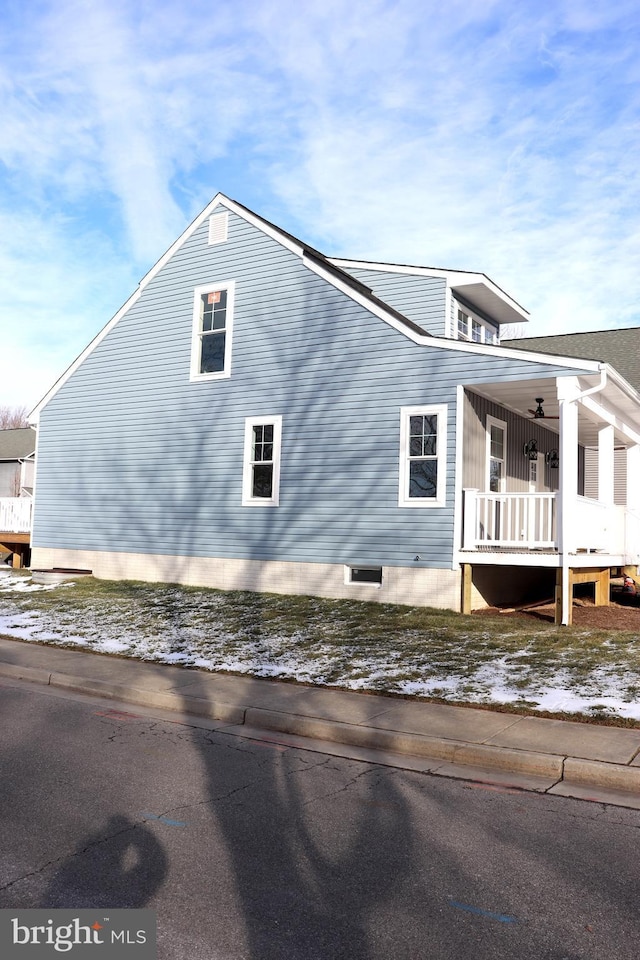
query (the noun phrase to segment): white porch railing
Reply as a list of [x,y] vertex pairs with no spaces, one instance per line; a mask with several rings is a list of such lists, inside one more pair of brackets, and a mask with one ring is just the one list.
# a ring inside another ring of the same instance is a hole
[[[557,494],[487,493],[468,488],[464,493],[464,524],[463,549],[470,550],[491,547],[506,547],[526,550],[558,547],[557,512]],[[567,533],[566,552],[596,551],[626,558],[628,563],[637,563],[640,559],[640,515],[627,510],[624,506],[605,504],[593,499],[579,496],[575,498]]]
[[597,550],[611,554],[623,554],[625,550],[625,507],[603,503],[594,499],[578,496],[576,500],[576,507],[573,517],[571,543],[567,546],[570,552],[577,550]]
[[557,546],[556,517],[556,495],[552,493],[485,493],[468,488],[464,493],[464,533],[463,548],[472,550],[487,546],[500,547],[518,547],[524,550],[538,548],[553,548]]
[[0,531],[4,532],[19,533],[28,533],[31,529],[33,501],[31,497],[12,497],[10,498],[0,498]]
[[627,509],[625,512],[625,528],[624,532],[625,540],[625,556],[628,562],[635,565],[640,559],[640,515]]

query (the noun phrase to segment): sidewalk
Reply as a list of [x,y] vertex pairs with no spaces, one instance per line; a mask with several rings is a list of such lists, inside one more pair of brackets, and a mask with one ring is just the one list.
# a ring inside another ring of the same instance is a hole
[[226,734],[270,741],[311,750],[433,774],[615,804],[640,810],[640,729],[628,729],[561,721],[322,688],[262,679],[224,675],[0,638],[0,677],[28,681],[144,707],[154,715],[208,726]]

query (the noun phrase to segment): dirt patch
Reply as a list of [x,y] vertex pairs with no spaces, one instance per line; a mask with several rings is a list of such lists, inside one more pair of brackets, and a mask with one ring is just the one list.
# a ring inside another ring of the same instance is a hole
[[[631,631],[640,633],[640,597],[626,594],[613,594],[610,606],[595,606],[593,600],[586,598],[575,598],[573,602],[573,625],[578,627],[598,629]],[[554,623],[555,605],[551,603],[518,611],[510,612],[493,607],[477,612],[479,615],[501,613],[505,617],[549,622]]]

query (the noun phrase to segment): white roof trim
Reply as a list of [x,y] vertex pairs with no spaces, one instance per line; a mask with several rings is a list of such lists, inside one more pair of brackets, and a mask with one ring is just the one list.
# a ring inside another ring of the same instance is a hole
[[[419,334],[379,304],[336,276],[331,270],[324,268],[320,260],[306,256],[304,246],[224,195],[218,193],[142,279],[134,292],[113,317],[72,363],[32,411],[29,416],[29,423],[36,425],[43,408],[138,299],[145,288],[177,251],[201,225],[218,205],[224,206],[301,258],[306,267],[383,321],[418,345],[439,349],[524,360],[553,366],[597,372],[602,364],[597,362],[551,355]],[[397,271],[429,274],[468,282],[470,278],[477,278],[490,285],[503,300],[508,296],[482,274],[448,271],[417,267],[397,267]],[[328,262],[340,269],[340,264],[350,264],[377,269],[378,265],[332,258],[326,258]],[[380,264],[380,269],[388,269],[389,265]]]
[[464,287],[473,287],[480,284],[518,315],[507,322],[528,322],[530,313],[489,278],[486,274],[469,271],[462,271],[443,268],[438,268],[364,261],[328,257],[329,262],[336,266],[348,269],[349,267],[408,275],[443,278],[451,290],[460,290],[461,296],[465,295]]

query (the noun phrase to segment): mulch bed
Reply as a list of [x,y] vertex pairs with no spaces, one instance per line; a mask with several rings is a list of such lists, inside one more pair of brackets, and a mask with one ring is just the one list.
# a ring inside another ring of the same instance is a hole
[[[592,600],[585,598],[575,598],[573,604],[573,626],[597,629],[636,631],[640,634],[640,597],[626,594],[612,594],[610,606],[595,606]],[[554,622],[555,608],[553,603],[512,612],[501,611],[494,607],[476,612],[481,615],[501,612],[504,617]]]

